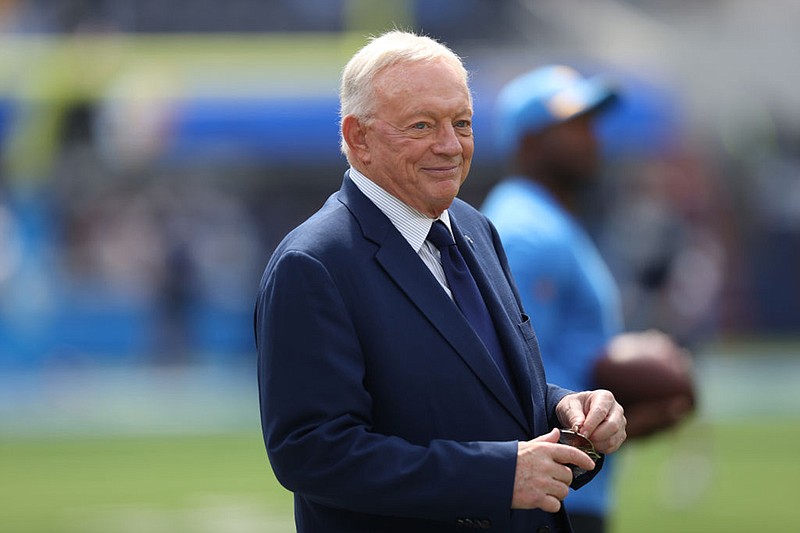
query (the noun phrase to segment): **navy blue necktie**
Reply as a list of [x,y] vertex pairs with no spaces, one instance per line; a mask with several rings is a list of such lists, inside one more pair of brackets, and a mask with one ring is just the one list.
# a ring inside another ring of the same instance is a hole
[[476,283],[462,255],[453,239],[449,230],[441,220],[437,220],[433,224],[427,238],[440,250],[442,267],[455,302],[467,320],[482,340],[509,385],[511,384],[509,368],[488,309]]

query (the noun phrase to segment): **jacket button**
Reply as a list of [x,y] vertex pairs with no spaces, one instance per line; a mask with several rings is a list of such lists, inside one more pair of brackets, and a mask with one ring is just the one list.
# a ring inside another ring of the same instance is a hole
[[491,521],[487,519],[457,518],[456,525],[458,529],[491,529]]
[[476,525],[472,519],[468,518],[459,518],[456,522],[458,529],[472,529],[476,528]]
[[537,533],[549,533],[550,531],[550,530],[549,526],[541,526],[537,529]]

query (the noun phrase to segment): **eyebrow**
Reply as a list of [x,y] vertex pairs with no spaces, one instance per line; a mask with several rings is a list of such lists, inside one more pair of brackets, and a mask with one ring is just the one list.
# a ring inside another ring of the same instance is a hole
[[[423,116],[432,118],[436,118],[436,116],[433,112],[424,110],[416,110],[408,114],[409,117]],[[471,117],[474,113],[474,110],[470,107],[466,107],[454,114],[454,116],[470,115]]]

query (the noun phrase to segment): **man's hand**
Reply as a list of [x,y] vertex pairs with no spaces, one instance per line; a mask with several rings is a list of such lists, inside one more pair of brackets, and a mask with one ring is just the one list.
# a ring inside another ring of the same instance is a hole
[[561,399],[555,410],[559,420],[565,428],[575,429],[591,440],[596,450],[601,453],[610,453],[616,451],[626,439],[626,420],[622,406],[615,399],[612,393],[606,390],[596,390],[570,394]]
[[519,443],[512,501],[512,509],[531,509],[538,508],[548,512],[556,512],[561,508],[561,503],[568,493],[573,478],[571,469],[566,464],[574,464],[586,470],[593,470],[594,463],[589,456],[576,448],[558,443],[559,429],[554,429],[549,433],[528,441],[524,441]]

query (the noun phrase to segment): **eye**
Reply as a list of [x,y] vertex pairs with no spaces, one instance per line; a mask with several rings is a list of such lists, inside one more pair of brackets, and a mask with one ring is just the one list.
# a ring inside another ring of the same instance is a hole
[[411,127],[413,129],[419,130],[423,130],[428,128],[428,124],[424,122],[416,122],[418,123],[414,123]]
[[454,123],[454,127],[461,129],[462,128],[470,128],[471,126],[471,121],[464,119],[463,120],[459,120]]

